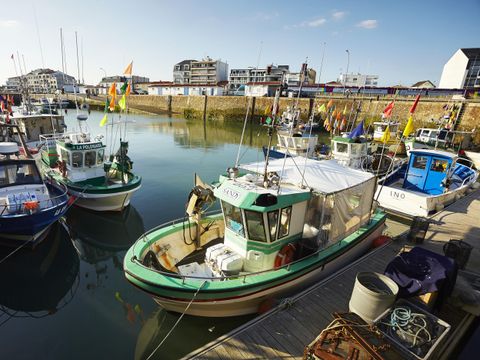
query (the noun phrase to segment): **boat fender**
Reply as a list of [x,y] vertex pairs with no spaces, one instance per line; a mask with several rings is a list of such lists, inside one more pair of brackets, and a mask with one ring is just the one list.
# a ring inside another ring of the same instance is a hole
[[289,243],[281,248],[276,257],[274,263],[274,268],[278,268],[288,264],[292,262],[296,249],[295,245],[291,243]]
[[385,235],[381,235],[379,236],[373,240],[371,247],[374,248],[380,247],[392,240],[393,239],[389,236]]

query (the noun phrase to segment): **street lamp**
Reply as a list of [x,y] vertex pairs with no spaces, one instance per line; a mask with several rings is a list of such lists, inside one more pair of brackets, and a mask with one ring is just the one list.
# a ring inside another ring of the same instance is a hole
[[345,93],[346,83],[347,81],[349,65],[350,57],[350,53],[348,49],[346,49],[347,56],[347,60],[346,73],[344,77],[344,95]]

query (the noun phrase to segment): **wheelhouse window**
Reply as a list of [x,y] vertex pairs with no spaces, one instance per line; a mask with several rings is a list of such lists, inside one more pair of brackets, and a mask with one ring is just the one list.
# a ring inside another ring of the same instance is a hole
[[291,214],[292,206],[284,208],[281,211],[280,222],[278,238],[282,238],[286,236],[288,236],[290,227]]
[[225,222],[226,227],[231,230],[243,237],[245,236],[241,212],[240,208],[234,206],[226,202],[222,201],[222,206],[224,214]]
[[89,151],[85,152],[85,166],[89,166],[90,167],[95,165],[96,161],[96,151]]
[[447,160],[439,159],[433,159],[432,163],[431,164],[430,170],[443,173],[447,171],[448,167],[448,162]]
[[42,183],[42,180],[38,170],[33,163],[17,163],[11,164],[0,165],[0,187],[23,184],[35,184]]
[[73,167],[83,167],[83,153],[81,152],[72,152],[72,163]]
[[245,215],[248,232],[248,238],[251,240],[266,242],[267,241],[266,237],[264,224],[263,217],[263,213],[258,212],[254,211],[245,210]]
[[348,151],[348,144],[344,143],[338,143],[336,144],[337,148],[337,152],[342,153],[347,153]]
[[65,161],[67,165],[71,165],[69,153],[66,150],[62,149],[61,152],[61,156],[63,161]]
[[417,169],[421,169],[422,170],[426,168],[426,165],[428,161],[428,158],[423,156],[416,156],[414,159],[412,167]]
[[276,210],[268,213],[267,218],[268,216],[268,223],[270,234],[270,241],[272,242],[276,240],[277,231],[278,227],[278,210]]
[[99,165],[103,163],[104,159],[104,149],[100,149],[99,151],[98,149],[97,160],[97,164]]

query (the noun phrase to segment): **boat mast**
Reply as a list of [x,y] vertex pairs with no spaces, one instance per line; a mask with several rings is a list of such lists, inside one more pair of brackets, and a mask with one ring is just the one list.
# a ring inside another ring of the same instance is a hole
[[272,145],[273,131],[275,124],[275,120],[278,109],[279,98],[280,96],[281,88],[279,87],[276,91],[273,105],[272,114],[272,121],[270,125],[268,125],[268,133],[269,139],[268,143],[266,156],[265,161],[264,174],[263,183],[265,188],[269,187],[268,186],[268,179],[267,174],[270,151]]

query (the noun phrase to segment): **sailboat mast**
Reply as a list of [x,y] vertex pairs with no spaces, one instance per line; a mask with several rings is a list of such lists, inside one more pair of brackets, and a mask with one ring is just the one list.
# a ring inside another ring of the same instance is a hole
[[78,44],[78,40],[77,31],[75,31],[75,35],[76,49],[77,69],[77,83],[80,82],[81,79],[80,74],[79,55]]
[[265,159],[264,176],[263,183],[266,188],[268,184],[267,174],[270,153],[271,145],[272,147],[273,130],[275,122],[275,118],[278,110],[278,106],[281,89],[282,88],[278,88],[276,91],[272,111],[272,121],[268,129],[269,140],[268,142],[267,151]]

